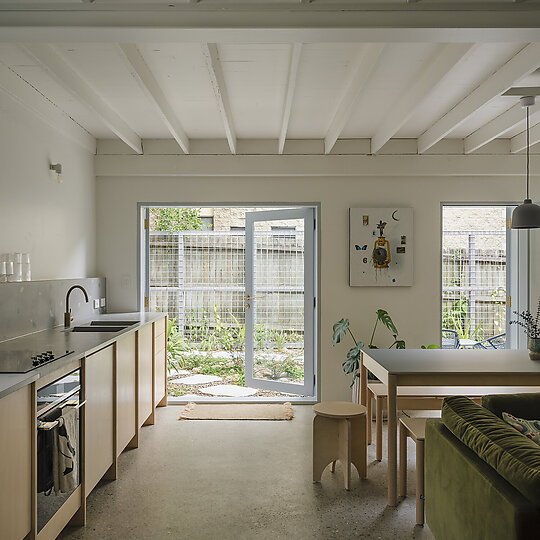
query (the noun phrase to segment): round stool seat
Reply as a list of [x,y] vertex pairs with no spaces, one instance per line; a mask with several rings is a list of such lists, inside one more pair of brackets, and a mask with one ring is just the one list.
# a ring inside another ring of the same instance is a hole
[[313,406],[313,410],[316,415],[332,418],[348,418],[365,415],[367,412],[367,408],[362,405],[350,402],[336,401],[334,402],[322,402]]

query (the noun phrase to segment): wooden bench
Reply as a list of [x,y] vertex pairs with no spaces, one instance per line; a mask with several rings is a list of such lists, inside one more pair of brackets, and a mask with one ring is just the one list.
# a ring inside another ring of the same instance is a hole
[[[444,397],[455,395],[465,395],[477,403],[481,404],[482,395],[493,394],[531,393],[538,392],[538,387],[481,387],[460,386],[412,387],[397,387],[397,410],[440,410]],[[382,382],[368,382],[367,409],[368,422],[367,427],[367,438],[368,444],[372,444],[372,402],[375,401],[376,455],[377,460],[382,460],[383,454],[382,436],[383,418],[383,412],[387,407],[387,387]]]
[[407,437],[411,437],[416,444],[416,524],[424,526],[424,446],[426,418],[412,417],[400,418],[400,463],[399,467],[400,483],[400,496],[407,497]]

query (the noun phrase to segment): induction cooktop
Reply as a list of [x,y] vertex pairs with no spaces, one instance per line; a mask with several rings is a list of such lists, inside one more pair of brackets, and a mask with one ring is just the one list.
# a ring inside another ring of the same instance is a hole
[[2,351],[0,354],[0,373],[25,373],[73,353],[75,351],[53,349],[44,351],[22,350]]

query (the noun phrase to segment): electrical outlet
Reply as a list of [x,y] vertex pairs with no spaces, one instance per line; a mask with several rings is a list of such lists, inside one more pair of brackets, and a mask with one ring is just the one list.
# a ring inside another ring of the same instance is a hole
[[100,303],[99,299],[94,299],[93,302],[93,307],[94,309],[98,309],[100,307]]
[[106,301],[105,297],[104,297],[100,299],[100,305],[101,307],[105,307],[106,303]]

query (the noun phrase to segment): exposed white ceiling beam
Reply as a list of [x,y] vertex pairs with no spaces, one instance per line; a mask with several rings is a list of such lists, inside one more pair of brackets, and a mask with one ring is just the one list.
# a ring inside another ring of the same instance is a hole
[[120,50],[130,72],[149,99],[153,103],[166,126],[173,137],[185,153],[189,155],[189,139],[181,125],[173,109],[141,54],[136,45],[132,44],[119,44]]
[[[484,125],[464,139],[464,151],[468,154],[480,148],[493,140],[502,136],[507,132],[525,121],[525,111],[521,106],[519,102],[509,109]],[[540,103],[538,103],[530,109],[530,119],[532,124],[540,121]]]
[[230,104],[224,78],[221,64],[219,60],[218,48],[216,43],[206,43],[202,45],[202,50],[205,57],[210,78],[224,126],[225,131],[231,153],[236,155],[236,136],[230,108]]
[[316,42],[337,43],[360,42],[414,42],[437,43],[462,42],[510,42],[519,43],[540,41],[540,24],[537,5],[529,2],[520,5],[497,2],[490,4],[471,2],[421,2],[413,6],[407,3],[389,5],[382,2],[360,3],[335,1],[328,3],[315,2],[311,7],[300,3],[288,5],[286,11],[281,4],[261,5],[258,1],[224,8],[216,2],[214,10],[201,1],[201,10],[192,4],[173,3],[173,8],[165,4],[158,9],[134,10],[129,4],[113,6],[108,3],[65,7],[52,11],[21,9],[20,2],[14,2],[10,9],[1,13],[0,41],[8,42],[76,43],[85,42],[164,43],[168,42],[271,43]]
[[356,103],[363,91],[365,85],[377,63],[380,56],[384,48],[384,44],[364,44],[358,55],[356,63],[347,82],[340,101],[325,137],[325,153],[329,153],[342,132]]
[[96,154],[96,139],[72,119],[21,77],[7,66],[0,62],[0,91],[32,114],[64,136],[75,142],[83,148],[92,154]]
[[[524,131],[510,139],[510,151],[513,153],[519,152],[526,149],[527,144],[526,139],[526,132]],[[532,146],[540,142],[540,124],[537,124],[530,128],[530,145]]]
[[108,128],[129,146],[139,154],[143,153],[140,138],[114,110],[66,63],[56,52],[51,45],[38,45],[28,44],[22,47],[36,61],[66,90],[82,103],[93,111]]
[[485,105],[508,89],[519,79],[540,67],[540,43],[534,43],[526,46],[493,74],[485,80],[473,91],[418,138],[418,152],[423,153],[459,126],[481,107]]
[[295,43],[291,45],[291,50],[289,68],[287,86],[282,117],[281,127],[278,144],[278,153],[281,154],[283,153],[290,117],[296,82],[299,63],[302,47],[302,43]]
[[465,57],[473,49],[473,44],[444,44],[438,46],[436,51],[428,60],[425,66],[413,82],[383,116],[384,120],[371,141],[371,152],[375,153],[398,132],[401,127],[409,120],[425,98],[436,90],[453,67]]
[[[373,160],[373,156],[315,155],[309,157],[294,155],[220,155],[140,155],[96,155],[95,164],[97,176],[110,176],[137,177],[152,176],[175,177],[198,177],[202,176],[221,177],[263,177],[267,176],[280,177],[349,177],[353,178],[396,177],[438,177],[444,183],[448,183],[448,177],[467,177],[475,176],[484,178],[505,177],[514,179],[523,173],[523,155],[492,155],[487,161],[485,155],[447,155],[443,158],[439,155],[381,155]],[[533,176],[538,177],[534,170]]]

